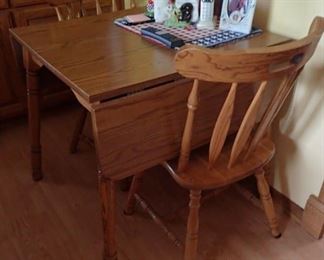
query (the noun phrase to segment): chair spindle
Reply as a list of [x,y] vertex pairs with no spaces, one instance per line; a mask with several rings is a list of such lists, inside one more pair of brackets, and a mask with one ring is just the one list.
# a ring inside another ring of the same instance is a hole
[[224,145],[227,136],[231,121],[234,108],[234,104],[238,83],[232,83],[230,90],[218,117],[214,127],[210,143],[209,152],[209,169],[213,166],[217,159]]
[[198,105],[198,92],[199,82],[198,80],[194,80],[193,86],[187,102],[188,111],[182,140],[180,154],[178,166],[178,171],[184,171],[188,163],[191,149],[191,143],[193,128],[194,119],[195,115],[195,110],[197,109]]
[[274,119],[279,111],[286,98],[290,92],[294,85],[294,83],[300,72],[300,69],[299,71],[286,76],[285,76],[280,85],[279,88],[274,96],[271,101],[271,103],[268,107],[268,108],[264,114],[252,140],[245,157],[246,158],[253,152],[260,140],[263,138],[271,124]]
[[233,165],[236,161],[246,145],[249,139],[251,133],[255,125],[256,120],[259,109],[265,89],[266,89],[267,81],[263,81],[260,85],[257,92],[250,105],[243,119],[235,139],[232,149],[228,165],[229,168],[233,166]]

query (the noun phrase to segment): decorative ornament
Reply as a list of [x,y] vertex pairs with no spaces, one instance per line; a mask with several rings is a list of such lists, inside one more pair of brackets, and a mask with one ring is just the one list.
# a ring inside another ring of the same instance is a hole
[[154,0],[147,0],[146,9],[145,15],[151,18],[155,17],[154,16]]

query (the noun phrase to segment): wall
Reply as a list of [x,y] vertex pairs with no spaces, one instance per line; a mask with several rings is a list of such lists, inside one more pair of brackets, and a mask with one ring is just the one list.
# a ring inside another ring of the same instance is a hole
[[[303,208],[310,194],[318,194],[324,179],[324,38],[323,36],[319,47],[311,60],[305,68],[301,76],[298,81],[296,88],[289,99],[286,105],[279,114],[274,133],[277,149],[277,154],[274,164],[274,177],[273,186]],[[315,16],[324,16],[324,4],[323,0],[258,0],[258,5],[255,18],[255,22],[259,25],[273,32],[289,36],[293,38],[300,38],[306,35],[310,24],[312,20]]]

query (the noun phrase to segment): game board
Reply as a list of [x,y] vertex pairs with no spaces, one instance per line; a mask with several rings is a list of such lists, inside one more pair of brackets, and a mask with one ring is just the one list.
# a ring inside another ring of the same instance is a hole
[[[214,47],[222,45],[226,43],[244,39],[250,37],[254,36],[262,32],[262,29],[252,28],[250,35],[238,32],[229,31],[216,29],[197,29],[193,27],[190,29],[168,28],[162,24],[153,22],[147,23],[143,23],[134,25],[130,25],[124,18],[119,18],[114,21],[115,24],[135,33],[141,35],[141,29],[150,26],[170,33],[182,39],[187,43],[207,47]],[[215,27],[218,28],[218,25]]]

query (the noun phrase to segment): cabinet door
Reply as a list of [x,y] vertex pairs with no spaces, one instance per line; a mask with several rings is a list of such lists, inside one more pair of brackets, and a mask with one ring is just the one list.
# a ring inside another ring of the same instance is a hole
[[0,9],[3,9],[8,8],[9,5],[8,4],[7,0],[0,0]]
[[11,26],[11,22],[10,17],[8,12],[0,13],[0,106],[10,103],[17,102],[22,95],[24,90],[21,77],[17,76],[17,65],[14,58],[12,46],[9,37],[9,29]]
[[[13,94],[11,91],[11,84],[10,80],[7,76],[7,68],[4,59],[0,59],[0,106],[4,105],[10,102],[13,98]],[[0,49],[0,57],[3,57],[4,55],[3,49],[1,47]],[[2,41],[2,39],[0,36],[0,41]]]

